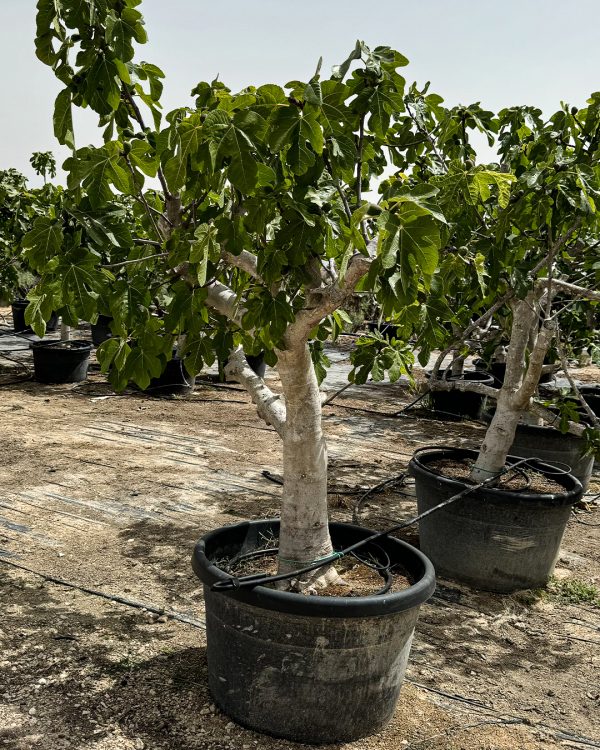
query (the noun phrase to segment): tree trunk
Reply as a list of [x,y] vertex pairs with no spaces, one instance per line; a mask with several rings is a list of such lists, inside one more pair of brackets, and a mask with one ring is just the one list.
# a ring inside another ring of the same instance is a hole
[[451,377],[462,377],[464,370],[465,357],[460,355],[458,351],[455,350],[451,368]]
[[477,459],[470,478],[478,484],[498,474],[504,468],[507,456],[514,440],[516,430],[522,411],[513,402],[513,395],[506,390],[501,390],[497,402],[495,414],[488,428]]
[[67,341],[71,340],[71,327],[67,325],[61,320],[60,331],[60,341]]
[[[556,330],[556,322],[548,321],[539,329],[540,297],[531,292],[526,299],[514,303],[511,335],[506,358],[506,375],[497,400],[496,412],[488,429],[470,477],[478,484],[502,472],[513,441],[518,424],[536,390],[542,370],[543,361]],[[532,347],[527,365],[526,354],[528,345]]]
[[[303,341],[298,345],[278,353],[278,370],[282,385],[286,404],[286,421],[283,437],[283,475],[284,479],[279,548],[279,572],[289,572],[331,554],[332,547],[328,526],[327,485],[327,448],[321,425],[321,397],[308,345]],[[330,579],[336,575],[331,567],[331,573],[325,572],[325,578]],[[323,579],[323,570],[319,570],[316,575]]]

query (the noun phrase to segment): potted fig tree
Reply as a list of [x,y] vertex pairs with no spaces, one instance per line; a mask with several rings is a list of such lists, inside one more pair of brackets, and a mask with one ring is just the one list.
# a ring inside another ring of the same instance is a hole
[[[25,320],[25,311],[29,303],[25,296],[35,281],[35,276],[23,255],[21,249],[22,240],[31,228],[35,220],[53,210],[60,195],[60,189],[51,184],[46,184],[41,188],[29,188],[25,177],[14,169],[0,170],[0,299],[11,303],[13,320],[13,328],[15,332],[32,333]],[[55,174],[53,155],[49,153],[34,153],[31,158],[32,165],[42,174]],[[55,330],[57,326],[57,317],[54,313],[48,321],[49,330]]]
[[[589,477],[593,455],[598,449],[598,423],[591,413],[588,427],[564,415],[561,420],[534,398],[548,349],[553,342],[560,353],[564,345],[560,327],[566,297],[597,300],[597,271],[592,267],[599,221],[593,197],[600,186],[597,181],[598,146],[596,137],[600,97],[593,95],[584,110],[562,108],[545,123],[537,110],[523,107],[499,113],[499,159],[508,181],[491,188],[488,167],[450,167],[443,175],[430,177],[439,188],[442,207],[449,200],[466,203],[478,210],[447,215],[454,220],[451,231],[464,238],[464,248],[472,254],[481,251],[483,274],[487,280],[486,308],[442,349],[433,369],[436,374],[446,355],[461,348],[477,328],[486,324],[497,311],[505,311],[509,331],[504,382],[498,390],[484,385],[438,380],[433,386],[443,391],[473,391],[494,400],[496,408],[479,450],[449,448],[416,455],[410,466],[416,478],[420,510],[425,510],[470,484],[485,485],[448,508],[425,519],[420,526],[421,548],[432,557],[438,571],[487,588],[505,591],[545,584],[553,568],[572,504],[580,498],[583,487],[575,476],[550,466],[506,471],[516,460],[512,455],[564,462],[572,465],[584,483]],[[573,454],[552,452],[547,441],[561,434],[551,426],[560,422],[564,431],[573,432],[578,442],[577,455],[588,454],[582,465],[575,464]],[[520,427],[521,418],[529,411],[547,421],[547,427]],[[519,429],[540,431],[528,447],[519,438]],[[432,341],[437,324],[428,319],[421,336]],[[502,488],[504,473],[510,476],[510,487]],[[443,277],[435,288],[443,288]]]
[[[369,537],[367,529],[329,522],[327,503],[327,447],[322,428],[319,383],[327,363],[320,342],[342,328],[344,307],[356,289],[372,289],[385,310],[417,304],[426,297],[437,263],[444,219],[435,204],[435,189],[420,190],[400,176],[396,194],[374,206],[362,198],[385,168],[386,154],[404,150],[394,129],[403,109],[404,80],[398,71],[407,59],[387,47],[369,48],[360,42],[329,78],[321,78],[320,63],[309,81],[251,86],[234,95],[221,81],[201,82],[193,89],[194,102],[160,119],[161,71],[153,65],[135,62],[133,44],[145,40],[138,0],[98,5],[91,19],[88,6],[72,1],[38,1],[37,56],[53,67],[66,86],[56,98],[55,135],[74,150],[66,165],[76,223],[105,233],[115,192],[133,198],[140,213],[139,235],[121,233],[119,246],[129,248],[129,256],[105,269],[87,252],[80,260],[71,252],[70,271],[81,277],[85,304],[92,314],[99,297],[107,302],[114,336],[98,348],[97,356],[117,389],[133,378],[143,387],[160,374],[176,342],[190,376],[216,361],[228,359],[227,374],[243,384],[261,416],[281,437],[283,448],[283,494],[280,519],[248,522],[215,531],[200,541],[194,553],[193,566],[205,585],[210,688],[217,703],[235,719],[258,730],[306,742],[348,741],[379,730],[393,714],[420,604],[433,593],[433,567],[419,551],[391,537],[371,548],[381,595],[351,597],[335,563],[339,550]],[[104,128],[104,146],[74,149],[71,105],[92,107]],[[232,588],[240,561],[271,556],[278,585]],[[53,300],[67,272],[58,246],[35,293]],[[403,355],[384,341],[369,366],[386,367],[398,376],[405,366]],[[261,353],[280,378],[275,391],[251,367],[246,356]],[[407,588],[389,591],[400,566],[411,581]],[[160,280],[160,289],[149,286],[149,278]]]

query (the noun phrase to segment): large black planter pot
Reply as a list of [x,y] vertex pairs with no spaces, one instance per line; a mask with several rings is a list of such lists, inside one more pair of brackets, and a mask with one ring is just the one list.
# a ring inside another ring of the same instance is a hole
[[551,464],[555,463],[560,466],[565,464],[570,467],[570,472],[581,482],[584,491],[587,491],[594,465],[594,457],[590,455],[586,456],[582,455],[584,448],[584,442],[582,438],[569,434],[564,434],[555,428],[533,425],[519,424],[517,428],[515,438],[510,451],[512,455],[525,458],[537,457]]
[[264,352],[261,352],[257,355],[245,355],[247,361],[253,371],[260,377],[264,379],[266,372],[266,363],[264,357]]
[[93,344],[97,347],[113,335],[110,326],[113,319],[111,316],[99,315],[97,322],[91,325],[91,335]]
[[[267,367],[264,356],[264,352],[261,352],[256,355],[245,355],[246,360],[255,374],[264,379]],[[228,359],[223,362],[222,367],[223,373],[229,361]],[[234,380],[225,380],[225,382],[238,382]]]
[[474,361],[475,366],[477,371],[484,371],[492,375],[494,382],[494,387],[499,387],[503,384],[506,372],[506,362],[501,362],[493,361],[488,364],[482,359],[479,359]]
[[583,385],[578,388],[588,404],[596,416],[600,417],[600,386],[596,385]]
[[[506,362],[491,361],[489,365],[483,360],[479,359],[474,362],[477,370],[490,372],[494,379],[494,387],[500,387],[504,382],[506,371]],[[548,383],[552,381],[554,374],[551,369],[545,372],[542,372],[539,382],[542,383]],[[545,367],[551,367],[551,363],[545,363]]]
[[[581,497],[583,490],[579,481],[568,473],[551,477],[564,487],[564,494],[531,494],[505,491],[491,488],[479,489],[450,505],[422,519],[419,524],[420,548],[433,561],[437,574],[465,582],[479,589],[504,592],[544,586],[552,573],[572,507]],[[457,494],[469,486],[462,481],[444,477],[430,468],[430,464],[441,459],[476,459],[477,451],[459,448],[441,448],[418,453],[410,461],[409,470],[415,479],[419,515]],[[508,464],[519,460],[509,456]]]
[[43,340],[30,343],[33,354],[34,372],[35,380],[44,383],[73,383],[85,381],[87,377],[89,358],[92,346],[89,342],[80,340],[62,341],[51,341]]
[[[432,409],[442,416],[447,415],[475,419],[479,417],[485,402],[485,397],[475,393],[455,391],[431,391],[429,395]],[[477,370],[463,371],[462,376],[450,376],[444,377],[444,371],[440,371],[440,378],[450,381],[463,380],[493,387],[494,379],[488,372]]]
[[[230,577],[214,565],[214,561],[256,548],[264,539],[279,533],[279,520],[246,522],[223,528],[202,537],[193,552],[192,567],[204,584],[206,608],[210,692],[221,709],[239,723],[258,731],[300,742],[319,744],[355,740],[381,730],[393,715],[404,676],[419,608],[433,593],[435,586],[434,568],[424,555],[404,542],[388,537],[377,541],[394,562],[401,563],[416,582],[403,592],[361,598],[308,596],[262,587],[223,592],[211,592],[211,584]],[[350,524],[332,523],[330,529],[334,545],[338,550],[373,533]]]
[[374,321],[367,321],[366,323],[367,329],[371,332],[378,332],[384,337],[389,339],[396,338],[398,333],[398,326],[394,324],[390,323]]
[[165,369],[161,375],[157,378],[153,378],[145,392],[154,396],[185,395],[193,391],[195,384],[195,377],[193,378],[189,375],[181,358],[174,356],[167,364]]
[[[31,333],[32,331],[31,327],[27,326],[25,322],[25,310],[29,304],[29,300],[23,299],[16,299],[11,305],[13,320],[13,328],[14,332]],[[55,332],[58,326],[58,317],[57,313],[53,312],[50,318],[46,323],[46,332]]]

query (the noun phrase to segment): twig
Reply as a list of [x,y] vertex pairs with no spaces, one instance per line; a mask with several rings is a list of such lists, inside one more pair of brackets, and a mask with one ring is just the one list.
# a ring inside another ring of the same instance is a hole
[[151,240],[140,238],[134,238],[133,240],[134,244],[144,245],[148,245],[159,248],[162,248],[162,245],[158,242]]
[[596,428],[600,428],[600,422],[595,412],[591,409],[575,382],[569,370],[567,360],[562,341],[560,337],[560,331],[557,326],[557,334],[556,338],[557,350],[563,371],[575,395],[583,407],[591,421],[592,425]]
[[[138,196],[145,209],[155,231],[157,238],[164,239],[158,227],[151,208],[141,190],[138,187]],[[136,180],[136,176],[128,156],[124,154],[124,158],[133,178],[134,185],[137,185]]]
[[[144,130],[145,128],[145,123],[140,110],[133,96],[126,85],[122,84],[121,90],[133,110],[134,116],[140,126]],[[159,165],[157,175],[161,184],[166,199],[170,198],[171,194],[168,188],[162,167]]]
[[169,256],[167,252],[155,254],[132,260],[125,260],[117,263],[107,264],[100,266],[103,268],[111,268],[143,262],[151,259],[162,258]]

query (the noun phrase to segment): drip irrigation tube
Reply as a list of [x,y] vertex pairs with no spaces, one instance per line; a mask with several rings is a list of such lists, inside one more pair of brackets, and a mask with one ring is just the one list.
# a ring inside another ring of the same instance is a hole
[[[530,457],[519,460],[480,483],[468,487],[437,505],[406,521],[399,523],[388,529],[374,534],[341,550],[336,551],[331,554],[293,571],[274,575],[254,574],[238,577],[232,576],[228,579],[215,582],[210,589],[214,591],[228,591],[266,585],[275,582],[297,578],[334,562],[364,546],[377,540],[411,526],[428,516],[455,502],[469,494],[496,481],[499,477],[514,471],[524,472],[524,467],[540,472],[539,464],[544,467],[544,472],[548,474],[548,465],[539,459]],[[424,450],[432,450],[438,446],[428,446],[418,450],[417,453]],[[551,474],[559,475],[569,473],[558,469]],[[398,481],[397,477],[387,481]]]

